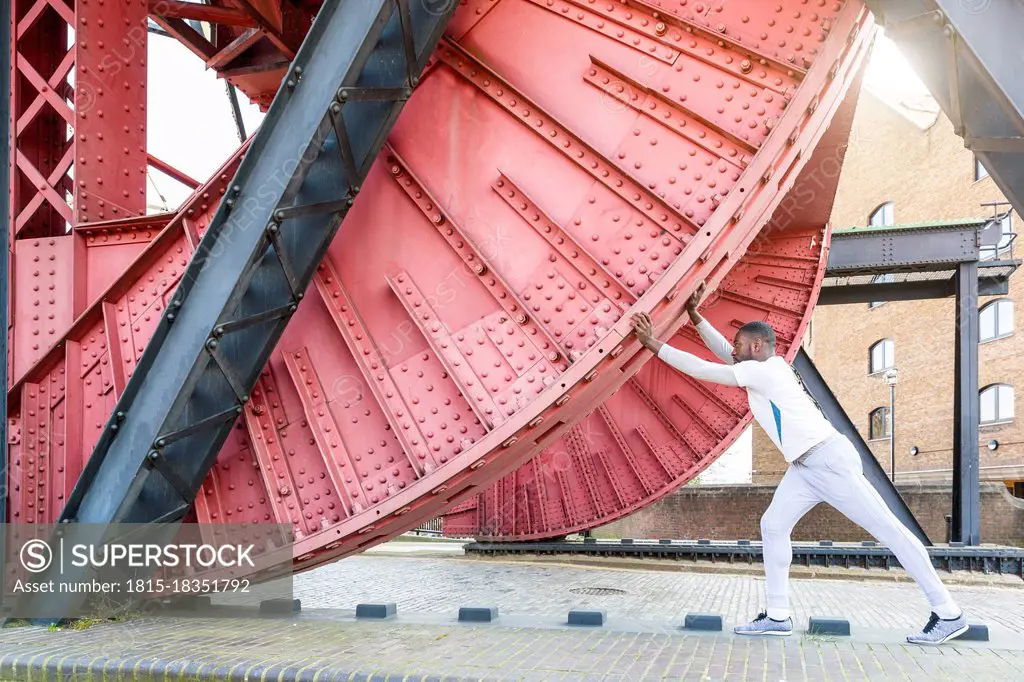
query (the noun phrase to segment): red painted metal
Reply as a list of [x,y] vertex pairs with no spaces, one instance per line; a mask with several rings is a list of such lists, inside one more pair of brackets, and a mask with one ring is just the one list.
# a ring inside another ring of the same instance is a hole
[[[645,372],[633,379],[651,357],[629,335],[629,312],[650,310],[660,332],[671,336],[682,323],[681,303],[700,279],[746,300],[732,305],[737,316],[765,307],[784,336],[807,309],[813,292],[784,284],[787,277],[805,278],[811,267],[788,270],[769,263],[732,272],[789,192],[854,81],[872,34],[871,18],[859,3],[781,2],[779,10],[749,2],[705,9],[630,0],[465,0],[285,334],[195,503],[197,521],[290,521],[296,530],[295,568],[307,568],[377,544],[476,495],[562,438],[582,473],[584,496],[556,495],[548,485],[527,508],[547,529],[566,525],[553,503],[563,499],[576,520],[654,498],[715,440],[728,441],[729,419],[742,419],[742,405],[715,393],[707,423],[692,429]],[[32,291],[17,305],[11,421],[11,521],[52,520],[82,466],[232,175],[237,155],[174,216],[112,222],[18,247],[16,287]],[[241,11],[267,33],[243,48],[235,41],[252,27],[218,24],[209,41],[172,14],[189,8],[149,9],[208,62],[229,49],[216,68],[255,100],[267,104],[315,6],[259,2],[212,3]],[[606,424],[606,446],[588,458],[584,417],[594,412]],[[115,202],[90,184],[89,220]],[[572,469],[557,472],[562,491],[578,485]],[[818,32],[824,40],[796,47],[788,41]],[[644,418],[627,424],[621,409],[633,409]],[[521,494],[505,478],[506,499]],[[773,255],[796,249],[780,242]]]

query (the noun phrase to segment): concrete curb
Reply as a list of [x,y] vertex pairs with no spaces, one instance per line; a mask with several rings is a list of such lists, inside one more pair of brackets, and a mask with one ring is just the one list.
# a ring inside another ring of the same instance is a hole
[[[367,672],[337,667],[312,668],[308,666],[263,664],[237,664],[230,666],[180,660],[112,659],[105,658],[48,656],[34,653],[22,656],[6,657],[0,663],[0,679],[53,679],[62,680],[93,679],[130,680],[134,682],[164,682],[171,679],[181,679],[199,682],[252,682],[256,680],[273,680],[281,682],[363,682],[434,682],[442,678],[432,674],[419,674]],[[460,682],[484,682],[480,677],[459,677]]]

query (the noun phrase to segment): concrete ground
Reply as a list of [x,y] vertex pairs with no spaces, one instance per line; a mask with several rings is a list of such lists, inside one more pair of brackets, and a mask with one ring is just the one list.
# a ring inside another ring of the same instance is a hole
[[[989,625],[990,642],[954,642],[938,648],[907,645],[904,636],[925,623],[928,605],[912,583],[795,577],[792,584],[793,617],[799,631],[789,638],[741,638],[730,633],[731,625],[751,618],[762,605],[763,580],[758,575],[643,570],[630,566],[579,566],[550,562],[484,560],[459,556],[456,543],[395,543],[295,577],[295,595],[303,601],[303,612],[295,618],[142,618],[59,632],[27,626],[0,630],[0,679],[106,679],[185,680],[526,680],[628,682],[643,680],[1018,680],[1024,665],[1024,583],[949,584],[971,621]],[[705,635],[679,630],[687,612],[722,614],[727,632]],[[805,632],[809,616],[849,618],[851,637],[816,637]],[[398,616],[386,622],[356,621],[353,610],[358,602],[396,602]],[[501,618],[494,624],[470,625],[455,622],[459,606],[498,606]],[[568,627],[566,613],[573,608],[604,610],[608,620],[603,628]]]

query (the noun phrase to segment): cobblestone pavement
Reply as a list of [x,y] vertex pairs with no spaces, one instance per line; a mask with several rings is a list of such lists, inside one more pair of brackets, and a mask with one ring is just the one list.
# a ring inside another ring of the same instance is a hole
[[[303,612],[295,618],[140,618],[75,630],[17,627],[0,630],[0,680],[88,679],[198,682],[202,680],[338,680],[423,682],[501,680],[540,682],[636,682],[678,680],[753,680],[795,682],[802,680],[1019,680],[1024,659],[1024,586],[951,586],[973,621],[989,624],[993,633],[991,643],[954,642],[935,649],[905,644],[906,630],[919,628],[928,610],[913,584],[794,579],[794,614],[798,632],[786,639],[744,638],[727,633],[697,634],[678,629],[686,611],[721,613],[728,624],[747,619],[759,608],[762,581],[751,576],[583,567],[436,556],[427,557],[362,555],[295,577],[295,592],[303,601]],[[826,638],[804,634],[808,615],[848,617],[853,625],[852,637]],[[467,626],[454,621],[460,605],[500,606],[498,623]],[[396,601],[398,618],[384,622],[354,620],[356,603]],[[609,620],[604,628],[571,628],[563,625],[570,608],[605,609]],[[579,587],[623,591],[604,595],[573,593]]]
[[136,680],[337,680],[425,682],[447,680],[517,680],[533,682],[633,682],[680,680],[855,680],[988,681],[1019,679],[1024,652],[965,646],[930,648],[795,636],[787,640],[698,635],[617,632],[608,630],[542,629],[494,625],[471,627],[448,624],[366,623],[311,614],[295,620],[144,620],[98,625],[83,631],[49,632],[41,628],[17,628],[0,631],[0,679],[79,679]]
[[[564,615],[572,608],[604,609],[609,617],[680,622],[687,612],[720,613],[727,623],[745,622],[763,608],[763,578],[743,575],[633,570],[447,557],[418,558],[362,555],[295,576],[294,593],[307,607],[353,609],[359,602],[395,602],[400,612],[453,612],[463,605],[495,605],[503,614]],[[848,618],[854,627],[912,630],[922,627],[929,614],[928,602],[912,582],[896,583],[811,579],[792,579],[791,602],[794,622],[805,624],[810,616]],[[962,586],[950,583],[950,591],[972,621],[998,625],[1016,633],[1024,633],[1024,581],[1016,587],[992,586]],[[590,588],[621,590],[622,594],[587,595],[572,591]]]

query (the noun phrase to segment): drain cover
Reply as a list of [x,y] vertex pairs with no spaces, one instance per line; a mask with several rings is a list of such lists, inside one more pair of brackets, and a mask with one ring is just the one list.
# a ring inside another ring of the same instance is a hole
[[626,594],[625,590],[615,588],[599,587],[582,587],[569,589],[571,593],[595,596],[620,595]]

